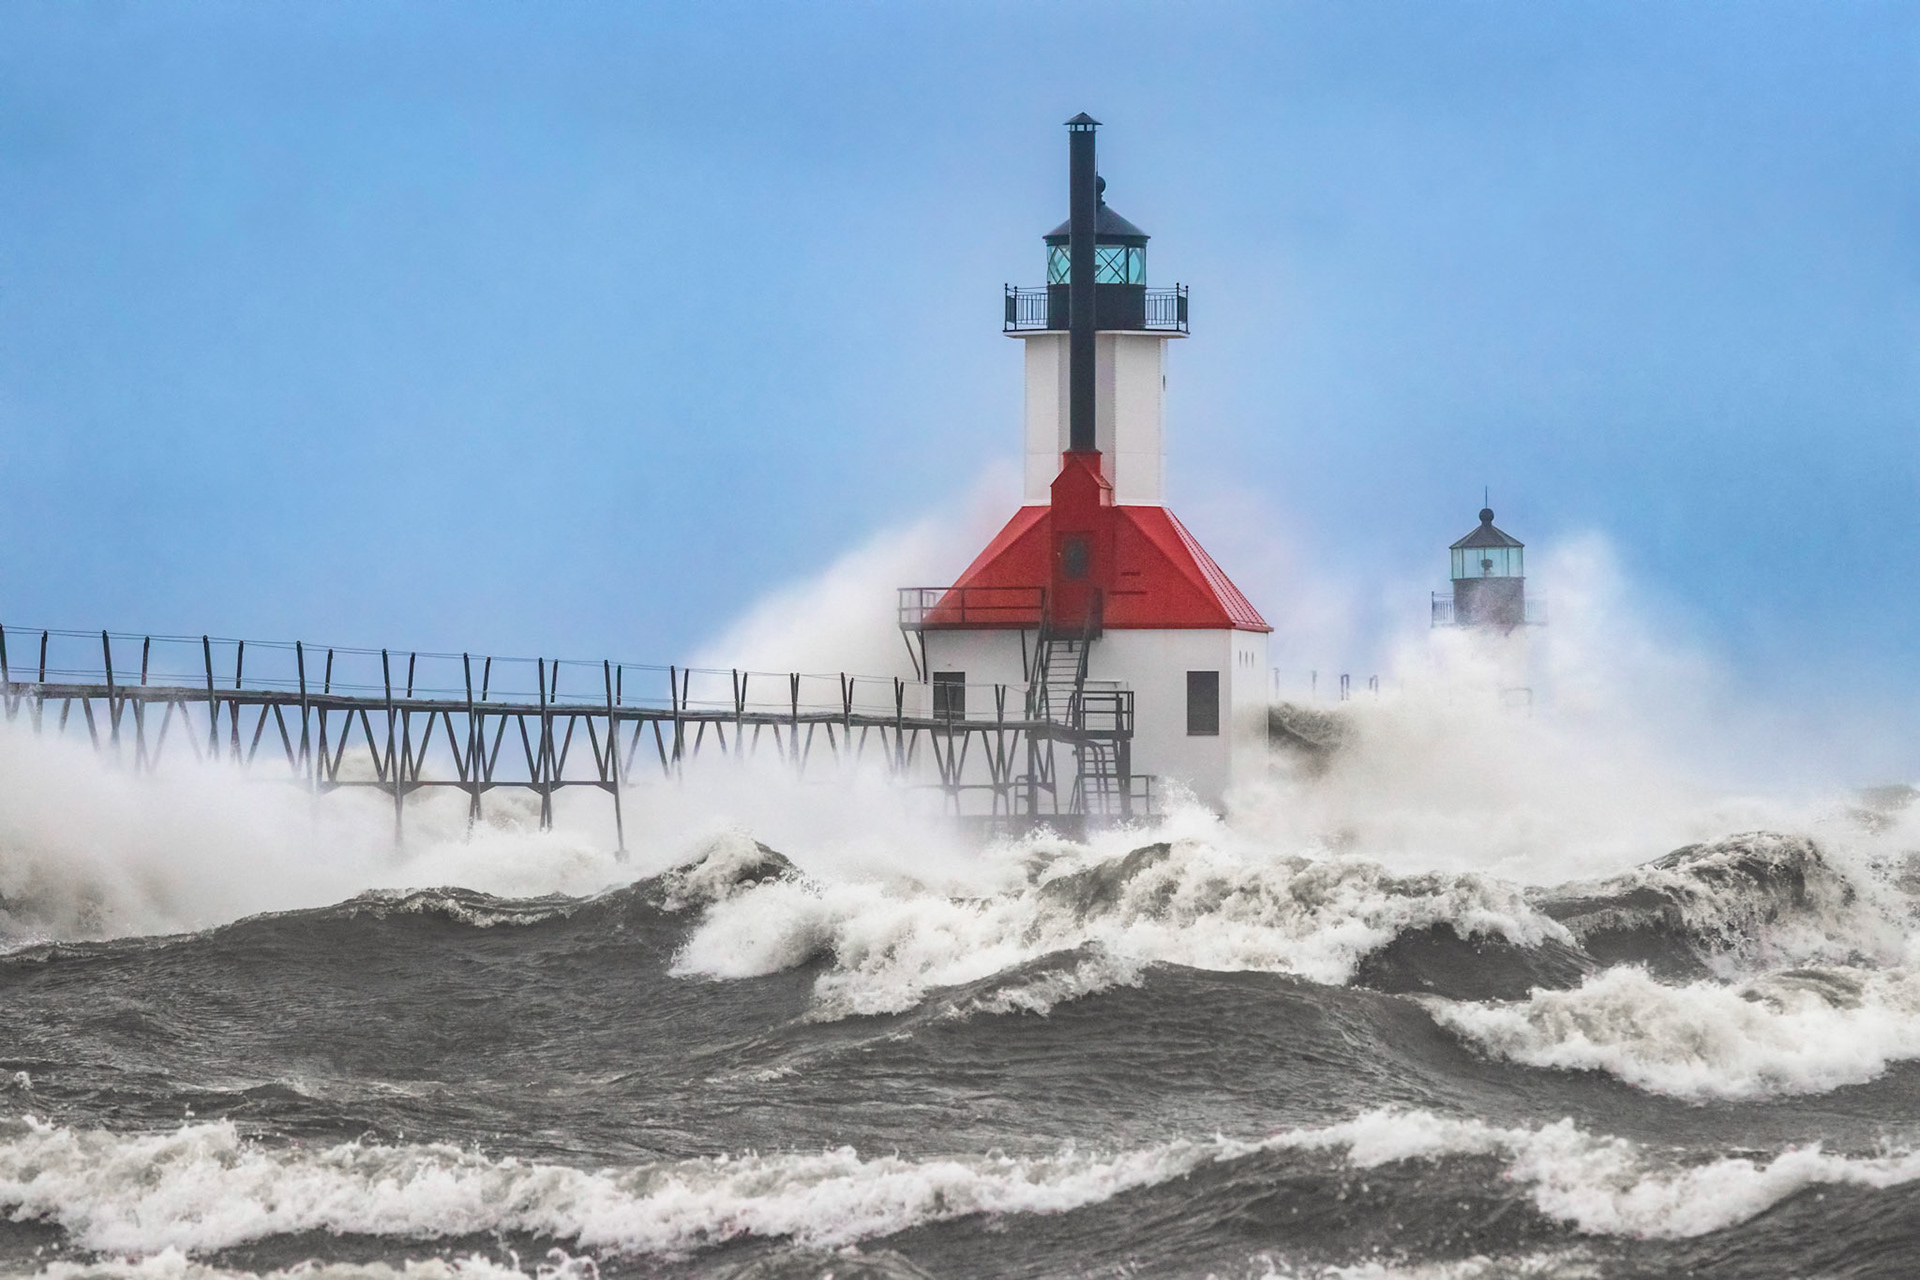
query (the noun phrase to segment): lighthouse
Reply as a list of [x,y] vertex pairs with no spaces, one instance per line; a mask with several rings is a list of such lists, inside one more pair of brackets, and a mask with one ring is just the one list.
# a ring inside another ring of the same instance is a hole
[[1504,634],[1531,622],[1525,596],[1524,543],[1493,525],[1495,514],[1490,507],[1479,511],[1479,525],[1450,546],[1451,589],[1448,597],[1434,596],[1434,624],[1494,630]]
[[1028,710],[1038,718],[1083,722],[1102,713],[1125,718],[1127,730],[1106,759],[1097,746],[1084,746],[1067,812],[1132,812],[1175,789],[1223,810],[1231,787],[1265,770],[1269,625],[1166,504],[1164,391],[1168,345],[1189,335],[1186,287],[1147,285],[1147,234],[1107,204],[1094,149],[1098,122],[1083,113],[1069,122],[1069,219],[1043,236],[1047,279],[1044,288],[1005,288],[1003,330],[1022,345],[1025,377],[1023,505],[951,586],[903,591],[901,617],[936,716],[978,716],[968,691],[1008,685],[1024,689]]

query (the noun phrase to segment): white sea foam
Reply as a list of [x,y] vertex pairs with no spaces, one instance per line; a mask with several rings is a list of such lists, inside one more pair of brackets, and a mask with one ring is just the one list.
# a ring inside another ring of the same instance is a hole
[[1684,1238],[1706,1234],[1746,1221],[1801,1190],[1818,1184],[1884,1188],[1920,1180],[1920,1153],[1910,1151],[1876,1157],[1852,1157],[1826,1153],[1817,1146],[1791,1148],[1763,1161],[1741,1155],[1691,1163],[1653,1152],[1622,1139],[1590,1135],[1567,1120],[1533,1130],[1506,1128],[1418,1112],[1376,1111],[1345,1124],[1275,1136],[1267,1147],[1345,1149],[1349,1163],[1364,1169],[1407,1159],[1479,1154],[1502,1157],[1507,1178],[1525,1187],[1538,1210],[1590,1234],[1653,1238]]
[[17,1215],[58,1222],[85,1248],[128,1255],[206,1251],[268,1236],[321,1229],[415,1240],[501,1230],[542,1234],[583,1247],[632,1254],[677,1255],[742,1236],[785,1238],[828,1247],[897,1231],[914,1224],[979,1213],[1060,1212],[1180,1174],[1216,1153],[1212,1145],[1183,1143],[1102,1157],[1065,1152],[1048,1158],[984,1157],[915,1161],[897,1157],[864,1158],[847,1148],[809,1154],[745,1155],[619,1170],[588,1171],[510,1159],[494,1160],[452,1147],[348,1144],[312,1152],[248,1144],[227,1124],[188,1125],[169,1133],[133,1136],[70,1130],[28,1122],[0,1146],[0,1201]]
[[469,834],[463,807],[440,798],[409,807],[407,845],[395,847],[391,810],[370,794],[344,792],[316,799],[293,786],[187,760],[159,777],[117,768],[83,744],[37,737],[17,723],[0,729],[0,940],[67,939],[181,931],[215,925],[252,913],[326,905],[370,889],[449,884],[510,896],[591,892],[628,877],[606,844],[577,831],[539,832],[536,811],[507,797],[489,804],[486,820]]
[[1571,940],[1562,927],[1534,910],[1516,889],[1469,874],[1395,877],[1371,861],[1343,857],[1289,858],[1192,839],[1176,839],[1161,857],[1117,854],[1109,847],[1068,850],[1032,846],[1002,851],[998,891],[969,898],[873,882],[775,883],[752,888],[716,903],[676,957],[676,973],[730,979],[770,972],[829,953],[835,964],[817,983],[822,1015],[898,1011],[913,1006],[931,989],[978,981],[1051,953],[1085,948],[1090,956],[1070,978],[1057,975],[1004,996],[1007,1006],[1044,1010],[1053,999],[1135,979],[1146,964],[1167,963],[1209,969],[1285,972],[1332,984],[1347,981],[1362,958],[1403,931],[1445,923],[1464,936],[1496,937],[1522,945]]
[[57,1261],[34,1273],[34,1280],[526,1280],[530,1273],[535,1280],[595,1280],[599,1271],[590,1258],[573,1258],[556,1249],[550,1257],[525,1266],[510,1255],[500,1260],[474,1254],[444,1258],[432,1257],[404,1260],[396,1266],[387,1262],[303,1262],[292,1267],[262,1272],[229,1269],[201,1262],[175,1247],[144,1257],[103,1258],[84,1262]]
[[1875,1079],[1894,1061],[1920,1058],[1920,983],[1911,969],[1830,968],[1780,972],[1737,988],[1706,981],[1677,986],[1659,983],[1638,967],[1605,970],[1571,991],[1534,991],[1526,1001],[1506,1003],[1426,1002],[1435,1019],[1483,1051],[1533,1067],[1604,1071],[1640,1088],[1691,1099],[1750,1098],[1822,1092]]
[[[1177,1141],[1116,1153],[1060,1152],[1051,1156],[863,1157],[851,1149],[726,1157],[594,1171],[482,1155],[446,1146],[349,1144],[312,1150],[255,1146],[226,1124],[190,1124],[167,1134],[118,1135],[18,1121],[0,1146],[0,1202],[17,1218],[57,1222],[80,1247],[145,1262],[162,1278],[191,1256],[265,1237],[319,1230],[417,1241],[499,1231],[544,1235],[578,1251],[678,1257],[739,1237],[779,1238],[814,1247],[839,1247],[962,1216],[1064,1212],[1181,1177],[1203,1166],[1277,1152],[1320,1152],[1358,1169],[1463,1155],[1494,1157],[1540,1212],[1591,1235],[1669,1238],[1696,1236],[1744,1222],[1800,1190],[1819,1184],[1885,1188],[1920,1179],[1920,1152],[1857,1158],[1797,1147],[1767,1158],[1729,1157],[1700,1161],[1581,1131],[1569,1121],[1527,1130],[1419,1113],[1378,1111],[1326,1128],[1284,1131],[1261,1141]],[[471,1263],[431,1263],[452,1273]]]
[[828,785],[803,785],[773,760],[738,762],[677,784],[642,787],[630,796],[627,827],[630,861],[616,860],[610,808],[600,813],[583,803],[558,806],[558,829],[541,831],[536,802],[509,791],[488,793],[482,822],[469,831],[463,795],[428,792],[408,800],[404,842],[396,844],[391,804],[373,793],[344,790],[317,798],[281,781],[181,758],[156,777],[123,769],[79,742],[36,737],[20,723],[0,724],[0,945],[190,931],[254,914],[329,905],[368,891],[454,886],[506,897],[589,894],[682,864],[728,839],[752,847],[746,830],[804,854],[810,867],[830,875],[899,877],[900,849],[914,849],[914,875],[964,883],[972,873],[970,851],[954,829],[928,826],[914,798],[870,773],[851,771]]
[[1269,1258],[1255,1260],[1264,1265],[1259,1280],[1597,1280],[1603,1273],[1576,1249],[1503,1258],[1479,1256],[1453,1260],[1416,1263],[1390,1263],[1371,1261],[1349,1265],[1295,1267]]

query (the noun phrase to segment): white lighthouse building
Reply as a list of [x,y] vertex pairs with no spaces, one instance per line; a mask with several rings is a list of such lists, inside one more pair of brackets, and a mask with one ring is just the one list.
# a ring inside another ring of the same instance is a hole
[[1131,727],[1110,758],[1081,759],[1071,807],[1081,813],[1115,812],[1115,789],[1124,789],[1128,812],[1176,785],[1221,810],[1233,785],[1266,768],[1269,625],[1165,504],[1165,359],[1168,343],[1188,336],[1185,286],[1157,289],[1146,286],[1146,234],[1107,205],[1095,162],[1095,121],[1083,114],[1069,122],[1071,218],[1046,236],[1047,283],[1044,290],[1007,288],[1004,327],[1025,348],[1024,504],[952,586],[905,592],[902,613],[935,716],[972,717],[987,709],[968,705],[968,690],[992,685],[1024,688],[1033,714],[1057,720],[1126,714]]

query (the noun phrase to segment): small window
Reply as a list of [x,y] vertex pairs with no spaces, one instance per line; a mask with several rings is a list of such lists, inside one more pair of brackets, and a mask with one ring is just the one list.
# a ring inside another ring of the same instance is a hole
[[1061,567],[1063,576],[1070,580],[1085,579],[1089,574],[1091,557],[1089,540],[1083,536],[1070,536],[1063,540],[1061,551]]
[[1217,736],[1220,731],[1220,674],[1217,670],[1187,671],[1187,735],[1192,736]]
[[964,672],[946,671],[932,673],[932,707],[934,719],[965,719],[966,676]]

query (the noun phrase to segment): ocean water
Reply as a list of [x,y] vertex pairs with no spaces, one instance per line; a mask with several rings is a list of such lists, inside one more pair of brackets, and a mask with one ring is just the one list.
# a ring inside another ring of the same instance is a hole
[[[15,736],[0,751],[0,1273],[51,1277],[354,1276],[919,1277],[1842,1277],[1920,1273],[1920,969],[1915,952],[1916,837],[1901,793],[1808,806],[1680,805],[1644,789],[1595,804],[1576,786],[1531,809],[1502,794],[1474,813],[1414,801],[1454,791],[1366,760],[1268,798],[1292,822],[1227,826],[1195,811],[1079,844],[1047,836],[971,851],[861,790],[772,796],[744,817],[651,830],[623,865],[585,835],[537,834],[509,810],[471,840],[424,823],[410,852],[382,849],[350,813],[224,774],[149,784]],[[846,809],[839,827],[781,824],[780,817]],[[682,806],[711,816],[719,802],[696,791]]]

